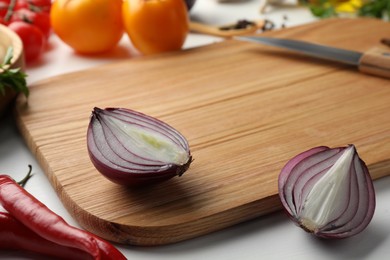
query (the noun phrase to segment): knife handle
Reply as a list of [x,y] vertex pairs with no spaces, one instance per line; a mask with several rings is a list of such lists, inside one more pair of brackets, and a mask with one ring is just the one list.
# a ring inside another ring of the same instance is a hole
[[361,72],[377,76],[385,77],[386,78],[390,78],[390,50],[389,48],[385,49],[384,48],[374,47],[363,54],[359,61],[359,69]]

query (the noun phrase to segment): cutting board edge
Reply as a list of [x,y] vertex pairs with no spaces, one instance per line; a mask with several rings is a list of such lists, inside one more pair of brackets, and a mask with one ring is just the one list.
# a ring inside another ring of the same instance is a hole
[[77,216],[78,222],[83,228],[105,239],[116,243],[141,246],[159,246],[171,244],[184,241],[219,231],[232,226],[243,223],[268,214],[278,211],[282,208],[278,195],[273,195],[268,197],[235,207],[225,211],[221,211],[215,214],[206,216],[192,221],[158,226],[140,226],[122,225],[118,223],[100,219],[88,213],[79,207],[75,208],[70,205],[65,205],[72,216]]
[[[69,212],[83,228],[105,239],[116,243],[143,246],[161,246],[180,242],[209,234],[215,232],[282,210],[283,208],[278,194],[273,195],[256,200],[209,215],[193,220],[172,224],[166,224],[150,226],[135,225],[123,225],[114,221],[102,219],[87,212],[71,199],[66,192],[59,188],[56,181],[52,178],[48,176],[55,186],[63,204]],[[388,160],[368,165],[373,181],[389,175],[388,169],[390,164],[390,160]]]

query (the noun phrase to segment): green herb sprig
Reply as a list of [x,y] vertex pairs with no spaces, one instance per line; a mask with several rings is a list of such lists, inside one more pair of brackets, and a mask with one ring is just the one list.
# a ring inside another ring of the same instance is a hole
[[317,17],[322,18],[328,18],[338,16],[338,14],[333,5],[329,4],[329,1],[327,0],[322,0],[316,1],[313,3],[309,0],[302,0],[303,4],[307,6],[312,14]]
[[13,55],[13,48],[9,47],[3,61],[0,65],[0,79],[0,95],[4,96],[7,88],[11,89],[18,93],[22,92],[27,98],[29,94],[29,88],[28,90],[26,79],[27,75],[21,71],[21,68],[10,68],[11,62]]
[[338,5],[340,4],[349,5],[350,9],[349,12],[354,9],[357,9],[351,15],[363,17],[372,17],[382,19],[390,19],[390,0],[361,0],[357,1],[349,0],[299,0],[300,3],[308,7],[311,12],[314,16],[322,18],[337,17],[342,15],[343,11],[337,10],[339,9]]
[[387,19],[390,19],[390,0],[373,0],[364,4],[360,9],[358,13],[359,16],[365,16],[379,18],[384,19],[387,15]]

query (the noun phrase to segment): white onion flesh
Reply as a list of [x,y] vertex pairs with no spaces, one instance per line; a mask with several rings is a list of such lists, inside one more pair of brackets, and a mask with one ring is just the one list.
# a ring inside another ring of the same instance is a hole
[[284,167],[279,176],[279,195],[283,206],[293,221],[307,231],[324,238],[343,238],[355,235],[364,230],[372,219],[375,209],[375,193],[372,181],[366,165],[359,157],[354,144],[346,147],[330,148],[323,146],[313,148],[294,157]]
[[96,168],[107,178],[119,184],[134,185],[157,182],[171,178],[176,175],[182,175],[188,168],[192,161],[192,158],[187,140],[177,130],[165,123],[157,119],[129,109],[119,108],[105,108],[107,109],[94,108],[88,129],[87,138],[88,149],[91,160]]

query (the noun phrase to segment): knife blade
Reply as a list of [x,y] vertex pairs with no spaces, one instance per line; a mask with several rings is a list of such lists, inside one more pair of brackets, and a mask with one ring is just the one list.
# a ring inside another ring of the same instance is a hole
[[297,52],[310,56],[351,65],[357,67],[361,72],[381,77],[390,78],[390,48],[382,48],[376,47],[371,49],[364,53],[360,52],[343,49],[297,40],[276,38],[257,36],[238,36],[233,39],[264,44],[265,45],[273,46],[282,48]]

